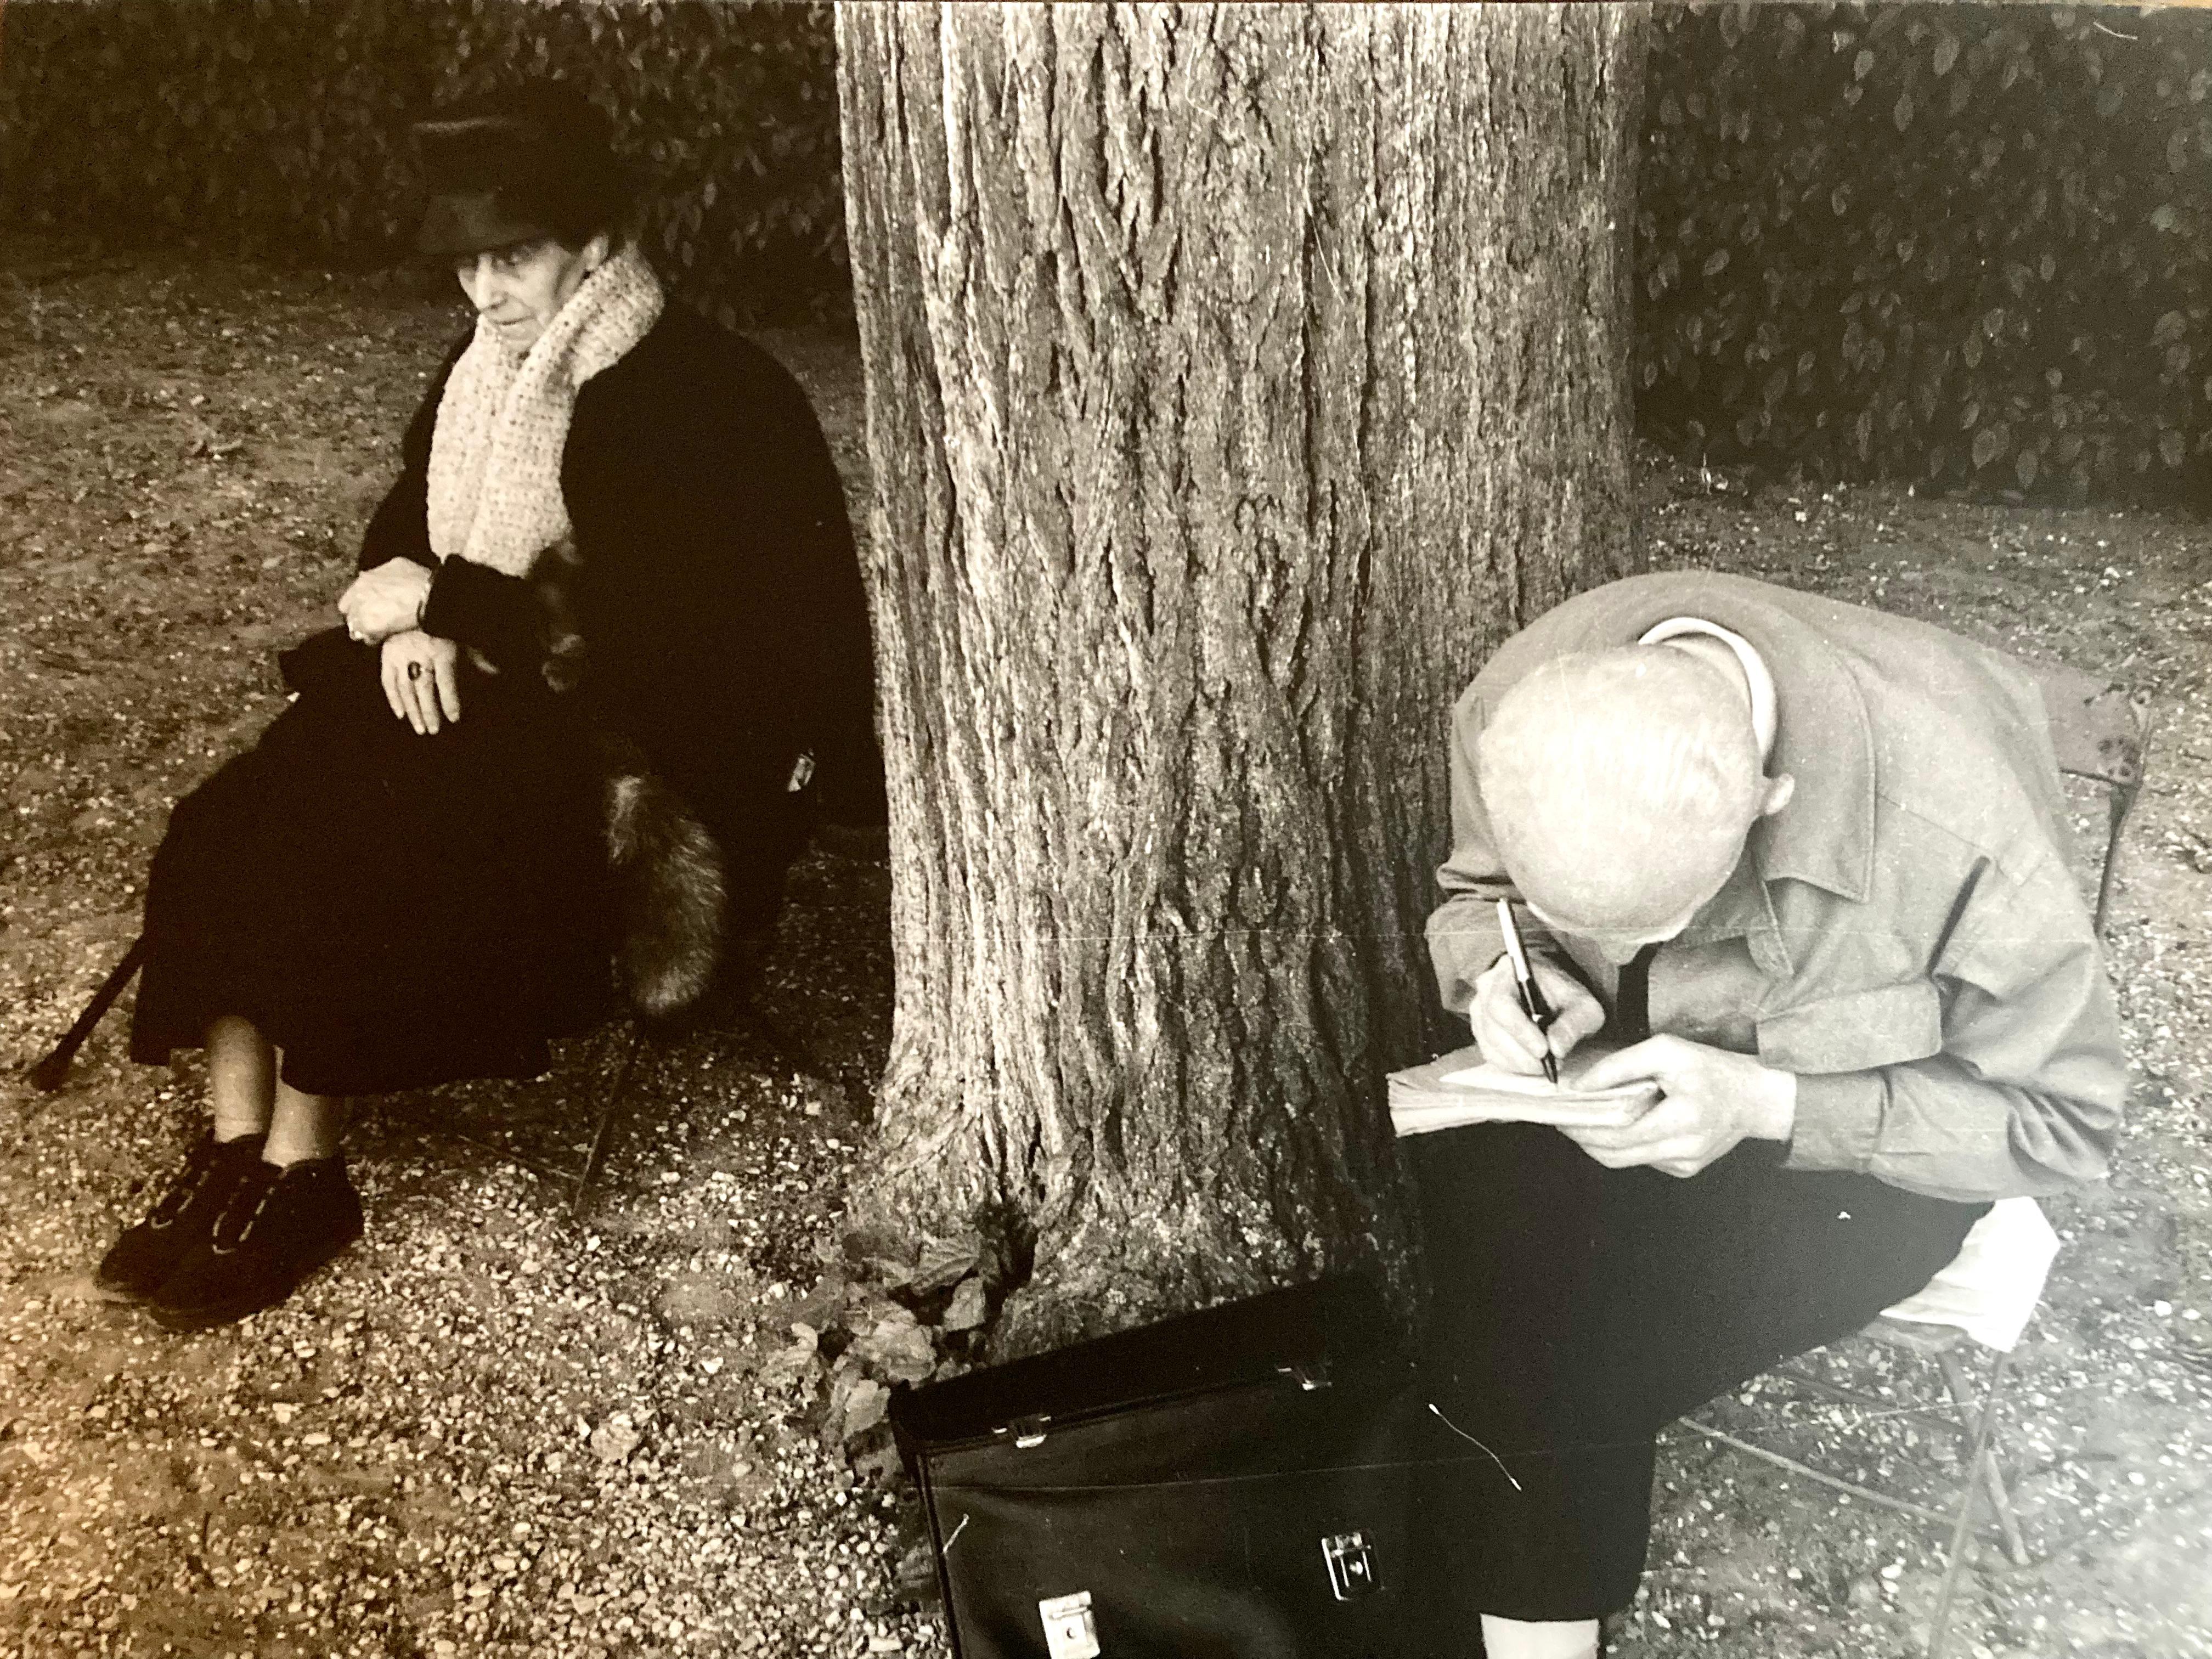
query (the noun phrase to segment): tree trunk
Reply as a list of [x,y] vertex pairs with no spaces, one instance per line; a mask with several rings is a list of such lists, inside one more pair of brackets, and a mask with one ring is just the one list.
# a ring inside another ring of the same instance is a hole
[[838,15],[844,153],[874,495],[868,550],[892,807],[896,1017],[874,1171],[855,1196],[856,1230],[906,1250],[979,1232],[999,1246],[1012,1291],[995,1351],[1022,1352],[1358,1263],[1403,1285],[1408,1252],[1382,1079],[1448,1041],[1420,934],[1449,833],[1445,740],[1449,703],[1499,640],[1568,593],[1630,568],[1628,253],[1639,21],[1628,8],[843,6]]

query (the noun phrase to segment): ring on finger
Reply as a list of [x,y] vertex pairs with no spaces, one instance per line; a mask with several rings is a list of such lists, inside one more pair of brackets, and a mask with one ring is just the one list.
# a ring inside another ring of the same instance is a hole
[[407,669],[407,675],[410,680],[418,680],[422,674],[422,665],[418,661],[410,661]]

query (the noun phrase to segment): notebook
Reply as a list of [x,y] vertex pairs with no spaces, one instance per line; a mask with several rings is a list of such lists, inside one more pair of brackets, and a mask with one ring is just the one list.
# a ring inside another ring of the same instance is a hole
[[1401,1137],[1483,1122],[1520,1121],[1571,1127],[1619,1126],[1632,1121],[1661,1097],[1657,1083],[1645,1080],[1595,1091],[1577,1086],[1577,1080],[1600,1057],[1615,1051],[1614,1045],[1585,1041],[1560,1065],[1561,1082],[1555,1087],[1541,1077],[1506,1072],[1483,1061],[1478,1048],[1471,1045],[1389,1077],[1389,1100],[1395,1132]]

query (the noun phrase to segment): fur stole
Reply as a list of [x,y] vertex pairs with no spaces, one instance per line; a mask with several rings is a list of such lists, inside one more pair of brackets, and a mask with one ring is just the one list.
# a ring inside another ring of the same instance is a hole
[[[605,840],[620,911],[620,939],[616,962],[617,982],[634,1011],[649,1022],[675,1019],[695,1007],[714,983],[722,962],[726,884],[721,851],[705,825],[653,767],[635,742],[593,714],[586,702],[585,718],[604,804]],[[572,538],[564,537],[538,559],[530,579],[539,608],[544,648],[541,672],[556,692],[583,698],[584,643],[568,594],[579,558]]]

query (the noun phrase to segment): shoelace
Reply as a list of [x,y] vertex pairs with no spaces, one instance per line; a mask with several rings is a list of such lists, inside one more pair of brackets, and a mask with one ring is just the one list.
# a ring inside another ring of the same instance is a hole
[[[216,1218],[210,1231],[210,1248],[217,1254],[228,1255],[243,1247],[287,1170],[258,1163],[244,1179]],[[252,1201],[242,1221],[237,1222],[234,1233],[230,1231],[231,1224],[249,1194]]]
[[156,1229],[173,1224],[215,1175],[220,1153],[219,1145],[210,1139],[198,1144],[188,1155],[185,1167],[149,1213],[146,1224]]

